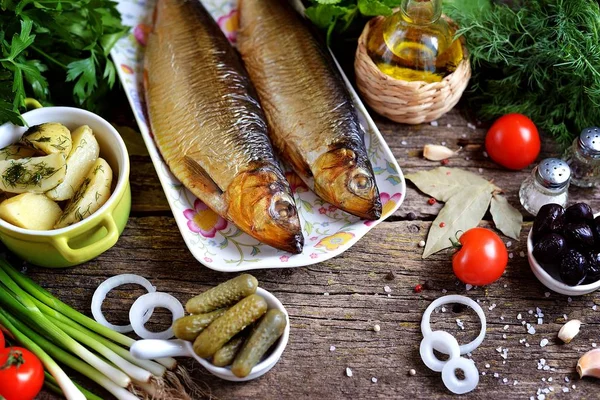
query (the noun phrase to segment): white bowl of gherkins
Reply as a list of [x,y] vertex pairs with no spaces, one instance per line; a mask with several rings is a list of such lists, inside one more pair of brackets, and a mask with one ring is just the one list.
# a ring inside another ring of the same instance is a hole
[[164,357],[193,357],[212,374],[224,380],[239,382],[253,380],[267,373],[279,360],[288,342],[290,326],[288,313],[280,301],[268,291],[259,287],[256,278],[247,274],[243,274],[203,293],[186,302],[186,311],[192,314],[176,320],[173,327],[177,340],[139,340],[131,346],[132,356],[142,359],[152,359]]

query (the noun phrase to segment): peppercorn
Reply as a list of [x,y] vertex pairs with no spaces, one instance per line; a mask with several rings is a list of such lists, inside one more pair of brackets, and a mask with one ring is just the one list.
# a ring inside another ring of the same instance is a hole
[[436,203],[436,199],[432,197],[428,199],[428,204],[430,205],[434,205]]
[[417,293],[418,293],[422,292],[423,288],[423,285],[419,284],[417,284],[414,288],[414,292]]

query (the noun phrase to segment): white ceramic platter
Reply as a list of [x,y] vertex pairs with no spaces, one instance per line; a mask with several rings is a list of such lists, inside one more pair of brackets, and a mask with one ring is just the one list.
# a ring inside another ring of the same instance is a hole
[[[399,165],[341,69],[341,73],[354,99],[361,123],[365,131],[365,141],[375,173],[383,205],[382,219],[375,221],[365,221],[341,211],[314,195],[293,172],[286,170],[286,176],[293,190],[303,229],[305,247],[301,254],[293,255],[261,243],[217,215],[185,188],[172,174],[162,158],[150,132],[145,110],[142,86],[142,74],[144,47],[149,31],[155,0],[117,0],[124,24],[132,27],[130,34],[119,41],[111,53],[122,83],[169,204],[186,245],[197,260],[209,268],[224,272],[235,272],[254,269],[296,267],[317,263],[339,255],[353,245],[370,230],[400,207],[406,192],[405,181]],[[237,27],[236,0],[202,0],[203,4],[215,19],[230,41],[234,44]]]

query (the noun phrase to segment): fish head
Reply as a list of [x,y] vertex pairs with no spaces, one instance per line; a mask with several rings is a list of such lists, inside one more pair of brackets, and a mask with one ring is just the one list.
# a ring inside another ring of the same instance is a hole
[[288,183],[280,173],[268,167],[264,167],[238,174],[234,179],[227,190],[228,204],[228,214],[242,230],[252,233],[254,237],[271,246],[296,254],[301,253],[304,242],[299,218],[295,203]]
[[353,150],[346,148],[335,148],[319,156],[312,170],[314,179],[315,191],[328,202],[335,204],[339,204],[341,209],[365,219],[376,220],[381,216],[382,207],[374,175],[369,160],[365,157],[359,157]]

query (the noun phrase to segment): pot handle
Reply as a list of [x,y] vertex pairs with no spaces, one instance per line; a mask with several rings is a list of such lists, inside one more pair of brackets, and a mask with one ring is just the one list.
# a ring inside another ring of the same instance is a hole
[[130,353],[135,357],[139,359],[153,359],[167,357],[187,356],[188,357],[192,356],[188,346],[188,342],[179,339],[173,340],[167,340],[148,339],[144,340],[139,340],[134,343],[133,344],[130,349]]
[[98,241],[81,248],[74,249],[69,246],[69,238],[63,236],[51,239],[53,245],[67,261],[75,263],[87,260],[97,256],[112,247],[118,240],[119,234],[117,226],[111,213],[109,211],[102,219],[99,225],[93,227],[95,228],[98,226],[103,227],[107,230],[107,234]]

